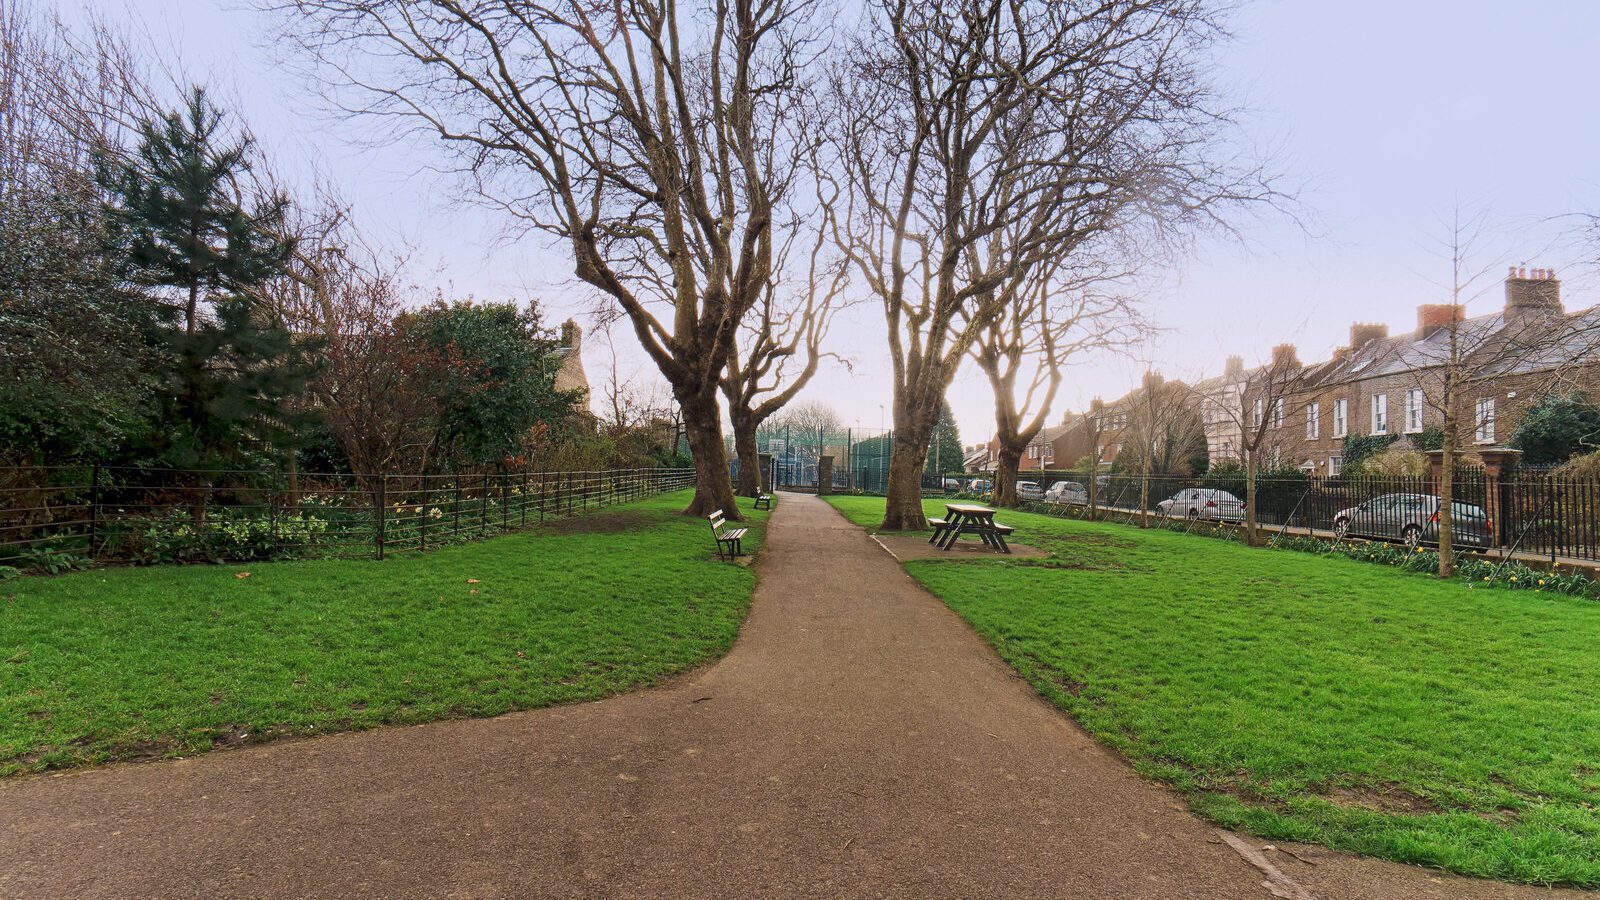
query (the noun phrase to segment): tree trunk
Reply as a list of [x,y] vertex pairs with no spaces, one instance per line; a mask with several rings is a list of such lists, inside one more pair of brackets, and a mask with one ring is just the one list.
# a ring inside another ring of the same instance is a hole
[[757,425],[752,416],[730,409],[734,438],[735,455],[739,464],[736,491],[741,496],[753,497],[759,494],[761,486],[761,477],[757,435]]
[[1438,522],[1439,532],[1439,577],[1448,578],[1453,575],[1455,567],[1453,540],[1453,481],[1456,451],[1455,423],[1447,416],[1444,425],[1444,437],[1442,441],[1438,490],[1439,498]]
[[1245,534],[1247,546],[1260,546],[1257,507],[1257,458],[1253,449],[1246,452],[1246,489]]
[[705,516],[721,509],[730,521],[742,518],[735,499],[721,428],[721,415],[713,382],[710,390],[699,392],[675,392],[684,413],[685,428],[697,477],[694,497],[683,514]]
[[1007,447],[1003,442],[999,449],[994,473],[993,498],[994,504],[999,507],[1016,508],[1019,503],[1017,487],[1022,449],[1018,447]]

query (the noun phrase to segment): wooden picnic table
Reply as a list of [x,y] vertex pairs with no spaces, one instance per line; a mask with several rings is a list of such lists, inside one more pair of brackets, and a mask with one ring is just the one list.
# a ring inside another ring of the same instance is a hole
[[935,530],[929,541],[942,550],[950,550],[962,534],[976,534],[987,546],[1007,554],[1011,552],[1005,538],[1015,530],[994,521],[996,510],[981,505],[949,502],[946,506],[947,518],[931,520]]

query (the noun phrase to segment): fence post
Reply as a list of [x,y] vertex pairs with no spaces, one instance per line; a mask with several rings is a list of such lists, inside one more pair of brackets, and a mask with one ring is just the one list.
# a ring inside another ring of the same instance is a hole
[[89,538],[88,555],[91,560],[95,558],[97,553],[98,528],[100,497],[101,463],[97,461],[93,464],[91,480]]
[[460,513],[463,500],[460,476],[458,471],[454,477],[454,498],[452,514],[454,535],[458,540],[460,536]]
[[427,513],[434,511],[434,490],[427,486],[427,472],[422,472],[422,511],[416,519],[416,541],[419,551],[427,552]]
[[376,501],[375,528],[375,539],[376,559],[384,560],[385,545],[386,487],[386,476],[379,474],[375,497]]
[[486,533],[487,525],[487,512],[489,485],[490,476],[486,472],[483,476],[480,493],[480,537]]
[[520,478],[521,499],[519,503],[520,523],[520,527],[526,527],[527,523],[527,505],[529,501],[528,484],[528,472],[522,471]]
[[[275,487],[269,485],[266,495],[269,529],[272,550],[272,554],[275,558],[280,551],[279,535],[277,527],[276,516]],[[273,484],[277,484],[275,478]]]

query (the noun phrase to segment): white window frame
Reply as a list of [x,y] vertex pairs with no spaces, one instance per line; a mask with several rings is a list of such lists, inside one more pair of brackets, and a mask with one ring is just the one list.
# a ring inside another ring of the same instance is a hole
[[1493,443],[1495,439],[1496,421],[1495,398],[1481,398],[1477,400],[1475,421],[1476,427],[1476,441],[1481,444]]
[[1280,397],[1276,399],[1273,405],[1272,420],[1274,428],[1282,428],[1284,421],[1284,399]]
[[1258,428],[1262,425],[1264,418],[1264,399],[1258,397],[1253,401],[1252,410],[1252,428]]
[[1320,438],[1320,403],[1312,402],[1306,405],[1306,436],[1308,440],[1316,440]]
[[1328,464],[1329,476],[1337,476],[1341,474],[1342,470],[1342,455],[1334,454],[1329,457]]
[[1419,389],[1411,389],[1406,392],[1405,409],[1406,420],[1405,425],[1405,433],[1410,434],[1421,433],[1424,429],[1424,399],[1423,392]]
[[1370,401],[1370,434],[1375,435],[1381,435],[1388,434],[1387,403],[1387,393],[1378,393],[1372,395]]
[[1334,400],[1333,415],[1333,438],[1345,438],[1348,434],[1348,400],[1344,398]]

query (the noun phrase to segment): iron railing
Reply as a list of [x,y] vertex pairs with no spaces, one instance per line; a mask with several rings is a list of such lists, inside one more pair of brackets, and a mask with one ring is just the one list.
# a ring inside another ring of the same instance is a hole
[[546,520],[691,487],[695,482],[695,470],[655,468],[578,471],[517,471],[438,475],[368,475],[252,471],[198,471],[83,465],[0,469],[0,565],[44,569],[51,558],[145,563],[314,556],[379,558],[396,549],[421,550],[523,528]]

